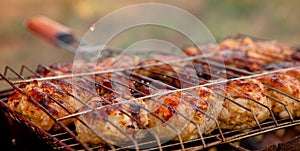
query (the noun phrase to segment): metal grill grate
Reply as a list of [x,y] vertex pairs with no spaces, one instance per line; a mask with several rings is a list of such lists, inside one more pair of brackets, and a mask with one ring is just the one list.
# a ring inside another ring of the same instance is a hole
[[[226,71],[219,69],[224,66],[213,54],[204,61],[203,56],[195,56],[168,62],[171,66],[180,67],[178,63],[192,61],[195,67],[209,65],[209,71],[201,70],[196,70],[198,76],[193,76],[183,72],[175,71],[164,66],[165,63],[158,63],[119,69],[97,71],[92,73],[87,69],[82,72],[84,73],[59,75],[52,69],[43,65],[39,65],[38,69],[51,73],[54,77],[44,77],[39,73],[23,65],[19,73],[9,67],[5,69],[4,74],[0,74],[3,80],[9,84],[12,89],[1,91],[1,106],[7,110],[16,120],[25,125],[56,150],[87,150],[110,149],[115,150],[130,149],[134,149],[138,150],[146,146],[152,145],[156,146],[144,150],[167,150],[172,149],[193,150],[197,150],[206,148],[220,144],[227,143],[272,131],[300,124],[300,119],[294,118],[288,109],[287,105],[273,97],[265,94],[272,102],[277,102],[284,106],[289,115],[289,119],[278,119],[269,107],[250,97],[243,94],[246,98],[262,106],[268,110],[271,118],[263,122],[259,122],[253,111],[223,94],[215,92],[218,95],[246,110],[251,113],[256,123],[254,127],[236,130],[227,130],[221,129],[217,119],[211,115],[200,110],[192,104],[189,104],[194,110],[204,115],[209,119],[214,121],[218,128],[209,135],[203,135],[198,124],[189,117],[175,110],[174,112],[183,119],[192,123],[197,127],[199,138],[194,140],[184,141],[180,135],[180,130],[169,124],[162,118],[156,115],[148,109],[140,105],[138,106],[150,115],[155,116],[156,119],[164,123],[176,133],[179,141],[171,141],[167,143],[162,143],[158,135],[144,127],[141,128],[146,129],[152,140],[137,140],[128,134],[122,129],[108,119],[105,120],[114,127],[121,133],[128,138],[129,142],[118,147],[112,144],[91,146],[83,142],[77,137],[77,133],[72,126],[68,127],[61,122],[66,119],[75,118],[91,131],[97,136],[105,140],[104,136],[96,131],[89,125],[77,117],[98,110],[104,107],[93,108],[91,107],[87,110],[75,113],[70,111],[55,98],[49,98],[70,114],[63,117],[57,118],[31,96],[20,88],[20,84],[27,83],[31,83],[35,81],[42,81],[48,83],[54,83],[50,80],[56,80],[63,81],[73,87],[90,95],[102,98],[104,106],[108,105],[129,117],[140,125],[144,125],[140,121],[123,110],[131,101],[149,98],[167,108],[172,108],[168,105],[160,102],[155,97],[178,92],[184,92],[191,96],[199,98],[200,97],[190,93],[190,90],[202,87],[221,85],[230,81],[240,80],[259,77],[300,68],[295,65],[289,68],[270,71],[263,70],[257,67],[253,67],[238,61],[225,60],[225,64],[233,66],[225,66]],[[45,112],[60,127],[62,132],[46,132],[33,124],[7,106],[7,98],[13,90],[18,91],[28,98],[30,102]],[[87,85],[95,86],[101,89],[105,92],[113,93],[117,96],[127,101],[112,104],[110,100],[92,91]],[[93,79],[93,75],[114,84],[121,88],[129,90],[136,98],[130,98],[121,91],[117,91],[109,86],[97,81]],[[143,90],[137,88],[123,83],[115,79],[108,78],[105,74],[113,74],[120,78],[133,82],[136,85],[148,88],[144,93]],[[265,86],[281,94],[290,98],[296,102],[300,100],[292,96],[265,84]],[[170,90],[150,95],[146,92],[148,91],[155,91],[162,87],[166,88]],[[70,93],[66,92],[68,96],[75,98],[79,103],[89,107],[84,101]],[[134,71],[142,70],[161,78],[152,77],[141,74]],[[180,84],[188,86],[183,88],[173,85],[174,81],[180,81]],[[292,61],[289,59],[272,57],[279,62]],[[224,73],[230,79],[222,79],[215,81],[211,81],[211,79],[220,79]],[[156,67],[163,70],[151,70],[151,67]],[[187,70],[194,67],[185,66]],[[169,74],[162,72],[167,70]],[[78,83],[71,81],[75,79]],[[188,77],[182,79],[179,77]],[[84,82],[86,85],[80,85]],[[194,83],[203,83],[199,85]],[[223,55],[228,52],[224,51]]]

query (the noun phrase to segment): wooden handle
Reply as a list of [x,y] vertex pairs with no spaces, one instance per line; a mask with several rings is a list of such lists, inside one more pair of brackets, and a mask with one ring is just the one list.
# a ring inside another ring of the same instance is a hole
[[70,28],[67,27],[47,17],[43,16],[36,16],[31,18],[26,21],[26,25],[29,30],[41,38],[52,44],[56,46],[58,46],[59,43],[63,42],[68,44],[72,44],[70,43],[74,42],[74,38]]

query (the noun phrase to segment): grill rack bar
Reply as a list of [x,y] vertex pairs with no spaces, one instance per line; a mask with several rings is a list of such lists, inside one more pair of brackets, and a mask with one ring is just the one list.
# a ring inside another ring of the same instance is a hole
[[[90,72],[80,73],[65,75],[60,75],[52,77],[47,77],[31,79],[23,80],[25,79],[21,80],[13,81],[13,84],[25,83],[26,82],[31,82],[35,80],[37,81],[41,81],[55,79],[59,79],[75,77],[80,76],[89,76],[97,74],[104,74],[108,73],[121,72],[123,71],[136,69],[148,67],[155,66],[159,66],[164,64],[166,63],[154,63],[156,64],[152,64],[141,66],[137,66],[125,68],[119,68],[111,70],[108,70],[96,72]],[[214,53],[204,55],[206,56],[200,55],[196,56],[188,57],[181,59],[176,60],[168,61],[168,63],[178,63],[182,62],[191,61],[195,59],[198,59],[212,56],[217,53],[216,52]],[[6,73],[6,67],[4,73]],[[7,66],[7,68],[11,68],[9,67]],[[5,75],[7,74],[3,74]]]

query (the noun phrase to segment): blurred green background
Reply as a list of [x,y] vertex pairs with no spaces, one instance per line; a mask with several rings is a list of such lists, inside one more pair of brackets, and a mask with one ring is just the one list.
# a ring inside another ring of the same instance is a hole
[[0,18],[1,22],[0,27],[0,71],[2,72],[5,66],[8,65],[18,70],[22,64],[35,68],[39,64],[47,65],[59,62],[71,62],[75,56],[72,53],[52,46],[31,35],[26,29],[23,24],[24,20],[36,15],[45,15],[58,21],[72,28],[75,35],[82,37],[92,24],[102,17],[113,11],[128,5],[149,2],[156,2],[170,4],[186,10],[199,18],[207,27],[217,40],[237,33],[242,33],[266,39],[273,39],[289,45],[299,47],[300,45],[300,0],[264,0],[228,0],[224,1],[220,0],[172,0],[168,1],[146,0],[133,0],[129,1],[121,0],[63,0],[12,0],[8,1],[2,0],[0,3]]

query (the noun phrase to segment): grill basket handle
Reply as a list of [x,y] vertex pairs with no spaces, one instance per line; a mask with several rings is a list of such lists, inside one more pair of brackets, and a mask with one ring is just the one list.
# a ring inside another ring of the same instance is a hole
[[60,44],[65,43],[63,44],[71,45],[75,40],[75,39],[71,30],[71,29],[49,18],[45,16],[36,16],[27,20],[25,25],[31,32],[39,37],[53,45],[60,47]]

